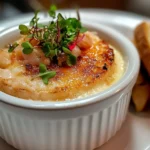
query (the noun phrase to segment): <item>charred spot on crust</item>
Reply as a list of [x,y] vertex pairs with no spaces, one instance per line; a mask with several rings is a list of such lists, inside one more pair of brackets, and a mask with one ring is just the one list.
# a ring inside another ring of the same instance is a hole
[[28,75],[34,75],[39,73],[39,66],[35,65],[27,64],[25,66],[26,70],[25,74]]
[[102,54],[104,59],[105,59],[105,61],[111,65],[113,63],[114,59],[114,53],[112,48],[108,48],[105,53]]
[[32,68],[33,68],[31,64],[27,64],[25,65],[26,69],[27,70],[29,71],[32,70]]
[[114,61],[114,53],[112,48],[109,48],[108,51],[108,55],[110,63]]
[[96,74],[96,76],[94,77],[99,78],[100,76],[100,74]]
[[104,63],[103,70],[107,70],[106,71],[108,70],[107,65],[108,64]]

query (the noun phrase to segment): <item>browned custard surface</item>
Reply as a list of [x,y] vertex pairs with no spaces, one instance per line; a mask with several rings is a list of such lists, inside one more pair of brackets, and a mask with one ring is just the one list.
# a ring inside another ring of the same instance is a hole
[[[45,101],[50,100],[56,101],[57,100],[68,100],[77,98],[81,98],[103,91],[109,87],[120,79],[124,72],[124,63],[123,58],[120,52],[106,42],[102,40],[96,35],[91,32],[88,32],[84,34],[92,39],[92,46],[86,48],[86,43],[88,45],[86,38],[79,43],[79,49],[81,46],[81,52],[78,58],[76,65],[72,66],[62,66],[62,67],[52,63],[49,64],[48,60],[41,52],[39,48],[33,53],[27,56],[21,52],[21,46],[19,46],[12,53],[8,53],[7,49],[0,50],[0,90],[6,93],[20,98]],[[48,85],[45,85],[42,81],[37,75],[38,71],[39,71],[37,66],[39,59],[43,63],[48,64],[47,69],[56,71],[56,76],[50,79]],[[25,37],[23,37],[17,41],[20,45],[24,41]],[[82,47],[85,47],[83,50]]]

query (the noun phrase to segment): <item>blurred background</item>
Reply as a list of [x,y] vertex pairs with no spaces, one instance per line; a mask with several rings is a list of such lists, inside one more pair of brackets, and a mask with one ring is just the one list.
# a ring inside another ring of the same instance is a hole
[[4,20],[15,16],[15,17],[20,14],[31,12],[32,12],[38,9],[43,10],[48,9],[50,4],[53,3],[55,3],[58,7],[59,8],[74,8],[77,6],[81,8],[102,8],[119,10],[128,11],[134,12],[139,14],[144,15],[150,16],[150,9],[149,11],[150,5],[150,0],[102,0],[104,1],[100,0],[0,0],[0,20]]

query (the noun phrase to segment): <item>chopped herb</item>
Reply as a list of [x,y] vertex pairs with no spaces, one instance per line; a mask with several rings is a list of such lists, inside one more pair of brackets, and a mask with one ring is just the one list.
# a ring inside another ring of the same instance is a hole
[[15,42],[14,44],[10,44],[9,47],[8,52],[11,53],[19,44]]
[[39,77],[41,77],[44,83],[44,84],[48,84],[49,79],[54,77],[56,74],[56,72],[54,71],[47,71],[47,69],[45,65],[41,63],[39,67],[40,73],[39,72]]

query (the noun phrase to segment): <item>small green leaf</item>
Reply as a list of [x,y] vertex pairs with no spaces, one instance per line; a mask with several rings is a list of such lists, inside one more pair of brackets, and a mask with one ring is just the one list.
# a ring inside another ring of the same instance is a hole
[[73,41],[74,40],[76,36],[74,35],[72,35],[67,38],[65,39],[69,42],[68,43]]
[[67,65],[70,66],[75,65],[77,60],[77,59],[74,55],[70,54],[67,56]]
[[44,40],[47,40],[49,36],[49,32],[47,31],[45,31],[43,35]]
[[49,53],[50,53],[51,43],[50,42],[46,42],[45,44],[44,42],[42,49],[46,57],[48,57]]
[[25,48],[31,48],[32,49],[33,48],[31,44],[28,42],[24,42],[23,44],[22,42],[22,47]]
[[25,35],[27,35],[29,33],[21,31],[20,30],[20,34]]
[[50,23],[48,27],[48,29],[53,31],[56,27],[56,23],[53,21],[51,22]]
[[63,18],[62,14],[59,13],[57,17],[58,21],[60,21],[64,20],[64,16]]
[[56,72],[54,71],[47,71],[43,73],[41,73],[40,72],[39,77],[45,76],[49,76],[51,78],[55,76],[56,74]]
[[31,54],[33,51],[33,49],[29,48],[24,48],[23,51],[24,54]]
[[75,35],[76,33],[76,29],[75,29],[71,27],[67,28],[67,33],[65,33],[69,36]]
[[47,75],[44,75],[41,77],[45,85],[46,84],[47,85],[50,78],[53,78],[56,74],[56,72],[54,71],[49,71],[45,73]]
[[15,42],[14,44],[9,46],[8,52],[11,53],[19,44]]
[[19,24],[20,34],[27,35],[29,32],[29,30],[27,26],[22,24],[20,26]]
[[64,53],[69,54],[71,54],[71,51],[67,48],[66,47],[62,47],[62,48],[64,52]]
[[45,56],[48,57],[53,58],[55,55],[55,50],[48,50],[50,51],[46,53]]
[[65,21],[67,22],[67,27],[71,27],[75,29],[80,29],[81,27],[81,22],[75,18],[69,18]]
[[49,78],[48,80],[47,76],[46,75],[46,77],[42,77],[43,83],[47,85],[48,85]]
[[25,54],[29,54],[33,52],[33,48],[31,44],[28,42],[24,42],[23,44],[22,42],[23,52]]
[[31,34],[30,34],[26,37],[31,38],[34,36]]
[[47,71],[47,69],[45,65],[45,64],[40,63],[39,70],[40,72],[38,76],[41,77],[44,83],[44,84],[48,84],[49,79],[54,77],[56,74],[56,72],[54,71]]
[[55,18],[56,14],[56,12],[54,12],[58,9],[57,8],[55,5],[51,5],[49,11],[48,12],[50,17]]
[[83,33],[87,31],[87,28],[83,27],[80,29],[80,33]]
[[43,24],[38,23],[37,26],[39,28],[44,28],[46,26]]
[[40,63],[39,68],[40,73],[43,73],[47,71],[47,69],[45,65],[46,64]]

